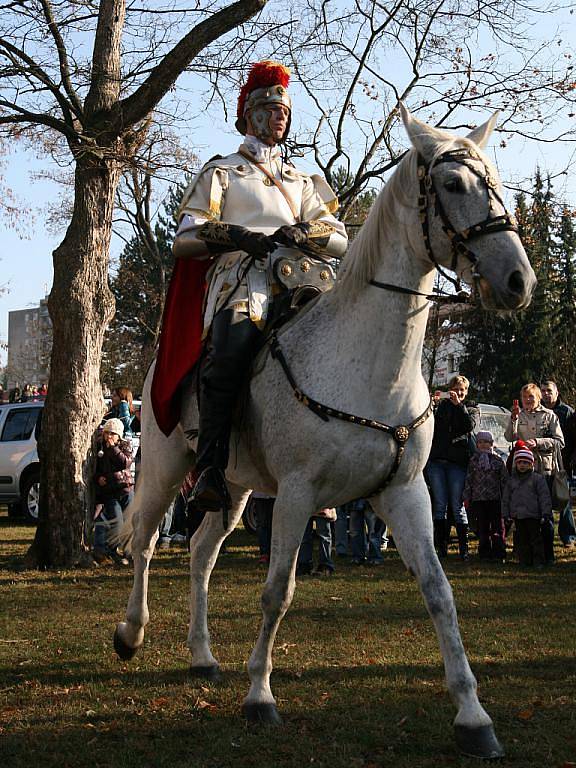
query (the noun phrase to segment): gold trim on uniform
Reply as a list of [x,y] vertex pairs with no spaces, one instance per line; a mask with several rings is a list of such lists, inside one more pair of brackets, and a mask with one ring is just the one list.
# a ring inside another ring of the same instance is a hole
[[222,246],[236,246],[230,235],[229,225],[225,223],[217,221],[207,221],[197,230],[197,238],[206,242]]
[[308,239],[320,239],[329,238],[337,230],[333,226],[321,221],[315,220],[309,222]]
[[211,212],[200,209],[192,208],[186,210],[186,215],[193,216],[199,218],[204,218],[210,220],[215,220],[215,219]]

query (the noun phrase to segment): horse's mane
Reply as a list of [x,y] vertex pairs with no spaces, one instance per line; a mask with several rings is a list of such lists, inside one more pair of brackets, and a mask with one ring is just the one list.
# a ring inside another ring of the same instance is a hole
[[[357,292],[373,278],[380,257],[383,243],[388,239],[390,227],[399,225],[394,210],[396,204],[414,210],[417,206],[417,152],[412,148],[404,157],[376,199],[365,221],[342,261],[334,290]],[[479,147],[465,137],[454,137],[450,139],[439,139],[434,151],[432,163],[444,152],[460,147],[474,148],[479,153]],[[493,167],[484,154],[480,153],[484,161],[492,173]]]

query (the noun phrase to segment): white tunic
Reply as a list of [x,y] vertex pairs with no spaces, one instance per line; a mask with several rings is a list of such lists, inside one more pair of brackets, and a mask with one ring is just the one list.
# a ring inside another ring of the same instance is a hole
[[[278,146],[270,147],[253,136],[247,136],[240,149],[246,151],[280,181],[291,202],[291,206],[283,194],[257,166],[238,153],[209,161],[191,183],[183,196],[177,237],[184,232],[194,233],[207,221],[219,221],[240,226],[270,235],[283,225],[292,225],[299,222],[317,222],[328,226],[329,241],[324,250],[327,257],[338,259],[344,255],[347,245],[345,226],[332,215],[338,204],[334,194],[322,177],[307,175],[282,162]],[[273,265],[276,260],[287,255],[298,257],[303,254],[288,248],[277,247],[264,263],[259,261],[249,266],[250,257],[243,251],[226,252],[215,258],[207,277],[209,285],[204,314],[204,329],[208,328],[215,313],[226,306],[247,314],[260,326],[264,325],[270,300],[278,288],[273,271]],[[212,258],[204,242],[198,240],[195,258]]]

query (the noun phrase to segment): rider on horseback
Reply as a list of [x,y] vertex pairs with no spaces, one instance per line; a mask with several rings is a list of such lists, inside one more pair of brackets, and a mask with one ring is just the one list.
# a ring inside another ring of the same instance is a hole
[[190,499],[206,511],[228,507],[228,495],[224,473],[228,463],[229,443],[234,407],[275,301],[283,291],[302,285],[315,285],[322,290],[330,286],[334,276],[330,260],[343,257],[347,246],[345,226],[333,216],[338,201],[324,179],[298,171],[282,156],[281,147],[289,132],[291,117],[291,101],[286,89],[290,73],[283,65],[265,61],[254,65],[240,94],[236,127],[246,138],[236,153],[210,160],[186,190],[180,212],[180,221],[174,245],[174,254],[178,259],[212,260],[206,278],[208,289],[204,302],[204,336],[209,335],[209,343],[200,376],[200,414],[196,470],[197,481]]

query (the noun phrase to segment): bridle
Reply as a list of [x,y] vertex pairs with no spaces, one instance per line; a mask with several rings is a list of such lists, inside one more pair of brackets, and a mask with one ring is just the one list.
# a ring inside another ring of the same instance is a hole
[[[473,241],[485,235],[505,231],[519,232],[515,217],[508,212],[498,190],[497,184],[483,160],[474,148],[463,147],[445,152],[428,162],[418,153],[417,177],[419,185],[418,210],[426,255],[441,275],[454,285],[459,293],[452,300],[451,295],[427,295],[408,289],[370,279],[370,284],[376,287],[397,292],[423,296],[430,300],[443,300],[462,301],[461,282],[447,274],[435,257],[430,239],[430,211],[441,219],[443,231],[451,241],[452,255],[450,270],[454,272],[460,255],[468,260],[473,267],[472,276],[475,281],[481,277],[478,268],[479,257],[467,245]],[[465,166],[478,178],[483,182],[488,195],[489,211],[493,212],[495,201],[505,210],[503,215],[490,215],[485,219],[461,231],[456,230],[449,218],[437,189],[432,172],[435,167],[446,162],[458,163]],[[472,164],[473,160],[481,161],[482,171]]]

